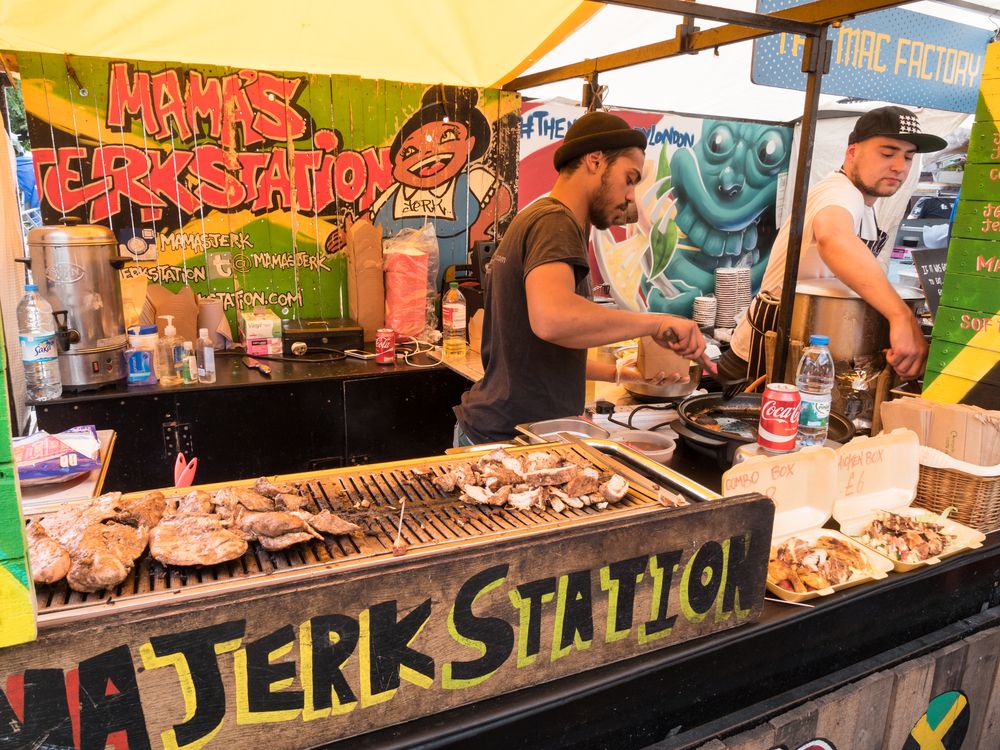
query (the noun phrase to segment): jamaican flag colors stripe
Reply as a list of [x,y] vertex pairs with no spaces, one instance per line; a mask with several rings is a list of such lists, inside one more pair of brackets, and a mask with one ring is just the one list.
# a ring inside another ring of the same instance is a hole
[[1000,161],[1000,42],[988,46],[975,121],[972,131],[961,195],[952,226],[944,283],[933,332],[933,339],[924,379],[923,396],[929,400],[944,403],[967,403],[995,409],[1000,403],[1000,251]]
[[925,714],[918,720],[904,744],[902,750],[959,750],[964,740],[969,726],[969,707],[967,697],[960,691],[950,691],[939,695],[932,699]]

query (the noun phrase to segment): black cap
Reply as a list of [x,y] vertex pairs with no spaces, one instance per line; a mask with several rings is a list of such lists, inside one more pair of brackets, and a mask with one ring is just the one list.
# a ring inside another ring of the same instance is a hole
[[918,153],[936,152],[947,147],[947,141],[935,135],[922,133],[917,116],[912,112],[899,106],[887,106],[874,109],[862,115],[857,121],[848,139],[850,145],[874,137],[881,136],[903,141],[916,145]]
[[587,153],[633,147],[645,150],[647,143],[645,134],[631,127],[624,119],[612,114],[598,111],[585,114],[573,123],[567,131],[562,144],[554,154],[553,163],[557,171],[574,159]]

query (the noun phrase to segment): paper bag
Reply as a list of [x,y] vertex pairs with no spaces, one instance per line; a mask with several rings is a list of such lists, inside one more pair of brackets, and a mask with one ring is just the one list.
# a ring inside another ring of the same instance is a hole
[[373,226],[368,219],[359,219],[352,224],[347,231],[348,294],[350,316],[364,331],[364,341],[374,341],[377,329],[385,327],[385,295],[383,278],[382,233],[380,226]]
[[639,341],[636,366],[644,379],[655,378],[661,371],[668,376],[672,374],[680,374],[686,377],[690,376],[690,361],[670,349],[660,346],[650,337],[641,337]]

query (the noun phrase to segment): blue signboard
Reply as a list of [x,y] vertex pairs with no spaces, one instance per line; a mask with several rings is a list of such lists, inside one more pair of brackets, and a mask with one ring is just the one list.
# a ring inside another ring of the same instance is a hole
[[[830,72],[821,79],[823,93],[969,113],[975,111],[986,47],[992,36],[992,32],[918,13],[893,8],[861,15],[829,30],[832,49]],[[755,41],[751,79],[756,84],[800,90],[805,90],[806,75],[800,71],[805,38],[794,34],[780,33]],[[768,13],[803,4],[811,0],[757,0],[758,13]]]

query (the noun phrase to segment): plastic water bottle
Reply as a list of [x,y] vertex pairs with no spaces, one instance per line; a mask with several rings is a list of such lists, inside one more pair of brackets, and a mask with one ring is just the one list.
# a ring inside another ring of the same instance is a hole
[[824,335],[811,335],[808,347],[804,350],[796,371],[796,384],[799,388],[801,399],[801,406],[796,444],[798,448],[814,445],[823,445],[826,441],[835,375],[833,359],[828,348],[829,337]]
[[216,382],[216,376],[215,353],[213,343],[208,334],[208,328],[200,328],[198,340],[196,344],[196,351],[198,382],[203,383],[212,383]]
[[442,304],[443,356],[447,359],[459,359],[464,358],[466,351],[466,301],[456,282],[450,282],[450,287],[443,297]]
[[23,366],[26,382],[28,400],[41,401],[57,399],[62,395],[62,388],[54,319],[51,306],[45,298],[38,294],[38,285],[26,284],[24,295],[17,306],[16,313]]

